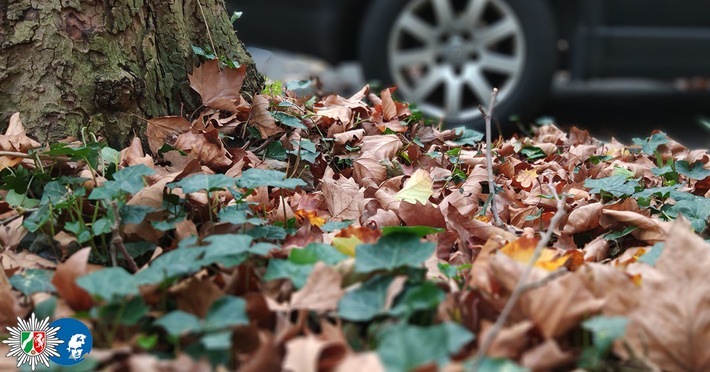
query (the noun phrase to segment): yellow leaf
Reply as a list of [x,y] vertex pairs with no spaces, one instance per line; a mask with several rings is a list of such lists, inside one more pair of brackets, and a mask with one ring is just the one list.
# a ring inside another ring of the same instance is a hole
[[300,209],[295,211],[295,216],[301,221],[308,219],[311,225],[320,227],[326,223],[325,219],[317,215],[317,212],[313,211],[308,211]]
[[429,173],[426,170],[420,169],[413,173],[411,177],[406,181],[403,188],[395,196],[395,198],[412,203],[418,203],[425,204],[433,193],[433,181]]
[[[522,237],[509,243],[500,249],[500,251],[515,260],[527,265],[532,257],[539,239]],[[535,265],[537,267],[549,271],[553,271],[565,265],[570,258],[567,256],[559,256],[555,250],[551,249],[543,249],[543,251]]]
[[363,243],[357,236],[352,236],[348,237],[337,237],[333,238],[332,242],[332,246],[342,253],[347,255],[351,257],[355,257],[356,246]]

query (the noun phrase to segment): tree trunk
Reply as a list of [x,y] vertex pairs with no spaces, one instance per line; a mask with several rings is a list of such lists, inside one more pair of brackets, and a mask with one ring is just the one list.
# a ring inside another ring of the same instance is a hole
[[190,90],[187,75],[199,61],[192,51],[191,45],[203,47],[214,44],[217,54],[248,65],[243,90],[249,95],[260,90],[264,78],[256,71],[254,63],[235,33],[224,9],[224,0],[0,0],[0,125],[5,126],[13,112],[20,112],[22,120],[29,133],[44,142],[87,131],[104,135],[112,146],[121,146],[135,133],[142,133],[145,118],[169,115],[188,115],[200,105],[199,96]]

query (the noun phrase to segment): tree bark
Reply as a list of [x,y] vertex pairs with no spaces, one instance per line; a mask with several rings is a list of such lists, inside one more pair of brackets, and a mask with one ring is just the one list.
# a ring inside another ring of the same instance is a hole
[[224,0],[0,0],[0,125],[5,126],[13,112],[20,112],[22,120],[29,133],[44,143],[88,131],[105,136],[113,146],[121,146],[134,134],[141,133],[145,123],[143,119],[167,115],[188,115],[200,105],[199,97],[190,89],[187,75],[199,60],[192,50],[191,45],[203,47],[214,44],[217,54],[248,65],[243,90],[248,96],[260,90],[264,79],[256,70],[254,63],[235,33],[224,9]]

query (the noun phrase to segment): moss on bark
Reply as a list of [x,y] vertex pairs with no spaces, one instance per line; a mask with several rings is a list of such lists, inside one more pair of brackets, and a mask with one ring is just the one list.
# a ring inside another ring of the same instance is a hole
[[69,135],[76,135],[85,129],[104,135],[112,145],[121,146],[135,133],[140,133],[145,121],[141,119],[173,114],[188,114],[199,106],[199,96],[190,90],[187,75],[198,61],[191,49],[191,45],[206,46],[211,44],[207,31],[209,29],[218,53],[248,65],[244,91],[250,94],[259,91],[264,80],[232,28],[222,0],[180,0],[73,0],[51,1],[29,0],[0,0],[0,125],[5,126],[12,114],[19,111],[24,124],[30,133],[45,143]]

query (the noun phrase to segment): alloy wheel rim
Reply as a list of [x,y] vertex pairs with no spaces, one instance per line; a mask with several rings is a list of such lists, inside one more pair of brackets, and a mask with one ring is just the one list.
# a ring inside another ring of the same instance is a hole
[[519,83],[525,61],[525,40],[521,24],[514,12],[503,0],[414,0],[407,5],[394,22],[388,42],[388,57],[389,71],[403,98],[411,102],[416,102],[424,113],[433,117],[442,117],[451,122],[470,122],[480,117],[479,104],[486,106],[493,87],[499,88],[499,100],[504,101]]

